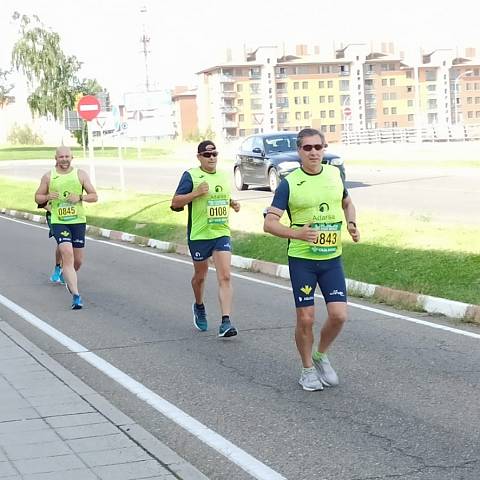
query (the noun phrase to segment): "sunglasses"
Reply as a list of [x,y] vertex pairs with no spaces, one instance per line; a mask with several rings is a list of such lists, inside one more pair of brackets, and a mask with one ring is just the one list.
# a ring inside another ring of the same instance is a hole
[[211,151],[213,152],[207,151],[205,152],[200,153],[200,155],[206,158],[209,158],[213,156],[213,157],[217,157],[218,156],[218,152],[216,151]]
[[327,144],[324,145],[320,144],[310,145],[312,144],[308,144],[306,145],[302,145],[302,147],[301,147],[304,151],[308,152],[312,151],[312,149],[319,151],[328,146]]

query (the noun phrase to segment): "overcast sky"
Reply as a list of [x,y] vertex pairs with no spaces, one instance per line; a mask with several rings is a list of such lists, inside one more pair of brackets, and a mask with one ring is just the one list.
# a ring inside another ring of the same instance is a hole
[[[46,25],[61,35],[63,48],[67,53],[76,55],[84,64],[82,76],[98,78],[99,82],[115,95],[121,92],[140,88],[144,84],[145,72],[140,40],[144,27],[151,38],[149,60],[151,82],[161,89],[180,84],[193,85],[195,72],[223,60],[226,47],[240,50],[244,44],[249,47],[284,42],[288,44],[310,43],[320,45],[322,54],[330,55],[334,46],[351,42],[392,41],[405,47],[446,48],[459,48],[462,54],[464,46],[476,46],[480,55],[480,30],[479,26],[480,0],[435,1],[431,0],[363,0],[326,1],[322,0],[287,1],[283,0],[183,0],[144,0],[3,0],[0,22],[0,68],[8,68],[11,48],[15,39],[15,28],[9,17],[14,10],[26,15],[37,14]],[[146,6],[147,13],[141,14],[141,6]]]

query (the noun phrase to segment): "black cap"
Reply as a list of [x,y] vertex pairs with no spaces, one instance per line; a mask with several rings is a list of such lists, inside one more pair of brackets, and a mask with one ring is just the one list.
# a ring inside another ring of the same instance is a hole
[[216,149],[216,147],[214,143],[212,141],[208,140],[203,140],[205,141],[200,142],[197,149],[197,153],[202,153],[206,151],[208,146],[213,146],[213,149]]

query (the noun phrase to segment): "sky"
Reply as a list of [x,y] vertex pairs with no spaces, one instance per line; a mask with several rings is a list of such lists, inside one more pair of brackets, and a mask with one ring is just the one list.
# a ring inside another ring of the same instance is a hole
[[333,49],[343,44],[391,41],[405,49],[419,49],[454,48],[462,54],[465,47],[475,46],[480,57],[480,30],[478,26],[480,0],[435,1],[431,0],[345,0],[341,1],[319,0],[305,0],[298,2],[283,0],[176,0],[3,0],[0,22],[0,69],[8,68],[11,50],[17,36],[16,28],[10,17],[14,10],[26,15],[37,14],[45,25],[60,34],[63,50],[83,61],[81,77],[95,78],[110,91],[115,102],[124,91],[137,91],[145,86],[145,66],[140,39],[144,32],[150,37],[148,60],[150,85],[162,90],[177,85],[195,86],[195,72],[224,61],[227,47],[237,51],[262,45],[281,44],[292,45],[305,43],[319,45],[322,54],[331,56]]

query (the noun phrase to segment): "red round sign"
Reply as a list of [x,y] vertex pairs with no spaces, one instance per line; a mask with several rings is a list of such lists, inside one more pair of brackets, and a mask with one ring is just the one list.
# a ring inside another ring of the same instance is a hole
[[97,117],[100,112],[100,104],[98,100],[95,96],[90,95],[86,95],[81,98],[78,102],[77,107],[77,111],[80,117],[86,121],[90,121]]
[[350,107],[344,107],[343,114],[344,112],[344,116],[350,116],[352,113],[352,111]]

